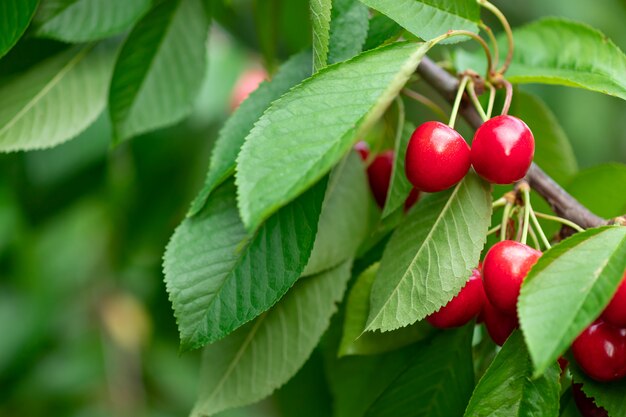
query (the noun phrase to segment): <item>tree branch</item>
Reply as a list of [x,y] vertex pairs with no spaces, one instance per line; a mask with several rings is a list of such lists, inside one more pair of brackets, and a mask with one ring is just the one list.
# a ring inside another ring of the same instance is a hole
[[[548,202],[556,214],[573,222],[584,228],[596,227],[607,224],[610,222],[594,214],[568,193],[540,168],[533,162],[525,178],[529,185]],[[427,57],[424,57],[417,70],[421,77],[444,97],[447,101],[452,101],[457,90],[459,82],[457,78],[447,72]],[[478,113],[468,101],[464,101],[459,112],[475,130],[482,124],[482,120]]]

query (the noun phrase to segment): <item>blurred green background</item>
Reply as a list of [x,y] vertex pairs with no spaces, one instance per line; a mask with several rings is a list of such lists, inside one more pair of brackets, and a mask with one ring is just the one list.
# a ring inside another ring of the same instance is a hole
[[[241,72],[264,62],[271,70],[287,56],[310,44],[307,0],[232,0],[217,13],[221,24],[213,26],[208,47],[209,69],[192,117],[177,126],[143,136],[113,148],[110,144],[111,130],[106,114],[77,138],[52,150],[0,155],[0,416],[186,416],[195,398],[199,352],[179,353],[177,329],[162,280],[161,259],[166,243],[204,179],[211,148],[220,127],[229,112],[230,91]],[[626,162],[626,116],[624,103],[618,99],[586,91],[553,86],[527,86],[523,88],[541,96],[560,120],[582,169],[612,162]],[[558,1],[528,0],[522,2],[496,1],[515,26],[542,16],[557,15],[588,23],[607,34],[622,50],[626,49],[626,0],[562,0]],[[65,45],[27,37],[0,62],[0,81],[9,82],[11,77]],[[276,409],[290,410],[300,393],[287,386],[277,402],[270,400],[256,406],[223,414],[227,416],[276,416]],[[604,168],[594,168],[573,181],[583,189],[595,190],[601,177],[592,174]],[[301,376],[319,377],[310,364]],[[584,191],[581,198],[592,200]]]

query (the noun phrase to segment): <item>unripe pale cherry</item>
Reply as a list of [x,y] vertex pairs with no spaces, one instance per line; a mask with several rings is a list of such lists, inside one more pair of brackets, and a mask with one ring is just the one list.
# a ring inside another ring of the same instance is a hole
[[603,408],[595,404],[595,400],[587,396],[582,390],[582,384],[576,383],[572,383],[572,391],[575,403],[582,417],[609,417],[608,412]]
[[602,319],[608,323],[617,327],[626,328],[626,270],[625,272],[622,281],[611,301],[602,314]]
[[435,121],[429,121],[419,126],[412,135],[407,148],[405,167],[407,177],[414,187],[424,192],[437,192],[450,188],[460,181],[467,173],[470,167],[470,147],[458,132],[443,123]]
[[233,90],[231,97],[230,108],[234,110],[254,91],[258,88],[259,84],[267,78],[267,73],[261,69],[251,69],[244,72],[237,81]]
[[515,315],[511,316],[500,311],[491,304],[488,299],[486,299],[484,305],[481,315],[483,321],[490,336],[494,342],[500,346],[502,346],[515,329],[519,327],[519,323],[517,318]]
[[438,311],[432,314],[426,318],[429,323],[435,327],[442,328],[449,328],[463,326],[479,314],[482,310],[485,301],[485,297],[481,275],[479,269],[474,269],[467,283],[455,297]]
[[615,327],[601,320],[597,320],[580,334],[572,345],[572,351],[577,363],[586,374],[597,381],[605,382],[617,380],[626,377],[626,329]]
[[532,162],[535,147],[534,138],[528,126],[521,120],[515,117],[507,115],[501,115],[488,120],[477,129],[472,143],[471,154],[471,163],[478,174],[490,182],[498,184],[510,184],[523,178],[526,174]]
[[485,256],[483,263],[483,276],[486,296],[494,307],[511,316],[517,316],[516,306],[522,283],[531,268],[541,256],[541,252],[521,243],[510,240],[504,240],[493,245]]

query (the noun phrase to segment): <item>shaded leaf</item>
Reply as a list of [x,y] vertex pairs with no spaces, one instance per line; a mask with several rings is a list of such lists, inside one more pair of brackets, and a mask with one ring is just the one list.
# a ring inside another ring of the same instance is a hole
[[0,151],[12,151],[39,149],[51,147],[73,138],[91,124],[103,110],[106,102],[106,92],[113,64],[114,50],[107,45],[90,45],[71,49],[44,61],[0,87]]
[[537,379],[531,379],[532,367],[520,332],[516,331],[507,341],[477,385],[465,412],[464,416],[469,417],[480,416],[509,417],[513,416],[526,417],[536,416],[547,417],[555,417],[559,415],[559,402],[560,388],[559,381],[560,369],[556,361],[547,370],[545,374]]
[[450,190],[426,196],[409,214],[397,228],[385,250],[377,276],[372,288],[370,313],[366,330],[393,330],[413,323],[424,318],[450,301],[462,288],[478,263],[485,242],[491,214],[490,186],[471,171],[457,186]]
[[523,284],[518,304],[518,310],[521,326],[535,367],[536,375],[542,374],[548,366],[552,365],[578,335],[599,316],[614,294],[626,269],[626,228],[617,226],[608,226],[588,230],[578,233],[546,251],[533,267]]
[[312,24],[313,36],[312,44],[313,46],[313,74],[326,66],[327,62],[329,49],[330,29],[332,0],[310,0],[311,20]]
[[328,55],[328,63],[332,64],[349,59],[361,52],[364,43],[367,36],[369,20],[369,15],[367,7],[358,0],[334,0],[332,4],[330,28],[329,50]]
[[244,223],[249,230],[254,230],[272,213],[294,198],[329,171],[351,147],[357,137],[371,125],[381,115],[415,69],[430,44],[398,43],[362,54],[349,61],[330,66],[292,89],[270,106],[249,134],[238,158],[237,180],[238,190],[238,202]]
[[121,140],[178,122],[192,111],[194,100],[201,86],[206,67],[206,43],[209,23],[204,9],[200,0],[173,0],[160,3],[138,22],[126,40],[118,57],[115,67],[109,93],[109,110],[117,138]]
[[4,0],[0,2],[0,57],[6,54],[22,36],[27,28],[36,11],[39,1],[37,0]]
[[324,193],[326,181],[322,181],[273,216],[252,237],[248,236],[239,218],[235,200],[235,188],[232,180],[217,189],[203,211],[196,216],[185,220],[177,229],[168,245],[164,259],[164,269],[167,288],[178,323],[182,346],[187,349],[200,347],[220,339],[269,308],[281,298],[299,277],[306,264],[312,250]]
[[394,164],[387,197],[382,215],[383,219],[388,216],[403,206],[412,188],[412,185],[407,178],[405,172],[405,159],[408,144],[415,127],[411,122],[405,122],[402,134],[398,136],[394,148],[395,153]]
[[223,410],[255,402],[267,396],[290,379],[306,361],[329,324],[331,316],[336,310],[336,303],[341,299],[350,275],[351,262],[346,262],[338,267],[321,274],[300,280],[280,302],[265,314],[240,329],[225,339],[207,347],[204,351],[198,400],[192,412],[192,416],[211,415]]

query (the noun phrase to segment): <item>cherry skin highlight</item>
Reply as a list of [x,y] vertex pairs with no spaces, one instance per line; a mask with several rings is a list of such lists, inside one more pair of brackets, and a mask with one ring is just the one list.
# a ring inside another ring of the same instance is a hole
[[519,327],[519,323],[517,317],[508,315],[498,310],[486,299],[481,315],[488,332],[493,341],[500,346],[502,346],[515,329]]
[[626,329],[618,328],[611,325],[599,319],[581,333],[572,345],[572,351],[577,362],[581,368],[587,375],[596,380],[601,382],[605,382],[617,380],[626,377]]
[[472,143],[471,154],[471,162],[476,172],[489,182],[499,184],[510,184],[523,178],[531,165],[534,153],[534,138],[528,126],[518,118],[507,115],[501,115],[488,120],[477,129]]
[[626,270],[625,272],[622,281],[611,301],[602,314],[602,319],[608,323],[617,327],[626,328]]
[[469,279],[466,284],[454,298],[438,311],[432,314],[426,318],[429,323],[435,327],[440,328],[449,328],[463,326],[479,314],[483,307],[486,298],[484,293],[482,279],[479,269],[474,269]]
[[470,148],[460,134],[445,124],[435,121],[429,121],[419,126],[412,135],[407,148],[405,168],[407,177],[414,187],[424,192],[437,192],[450,188],[461,180],[467,173],[470,167]]
[[517,314],[516,307],[522,283],[531,268],[541,256],[541,252],[519,242],[509,240],[505,240],[495,244],[486,254],[483,264],[483,276],[486,296],[495,307],[506,314],[513,316]]
[[377,155],[369,166],[367,170],[370,187],[377,203],[380,208],[384,207],[388,191],[392,173],[394,158],[394,152],[390,150]]
[[608,412],[603,408],[596,405],[594,399],[587,396],[582,390],[582,384],[576,383],[572,383],[572,391],[575,403],[582,416],[583,417],[609,417]]

